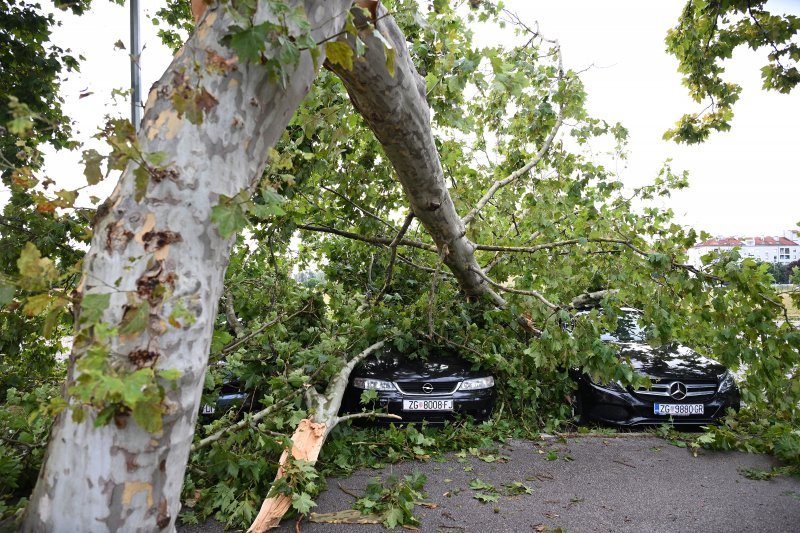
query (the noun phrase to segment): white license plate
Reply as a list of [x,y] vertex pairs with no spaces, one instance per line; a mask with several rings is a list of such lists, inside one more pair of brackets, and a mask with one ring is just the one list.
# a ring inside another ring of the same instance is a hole
[[201,414],[213,414],[215,411],[215,407],[211,405],[207,404],[204,404],[201,409]]
[[700,415],[704,414],[704,404],[670,404],[654,403],[654,414],[659,415],[686,416],[700,414]]
[[403,411],[453,411],[453,400],[403,400]]

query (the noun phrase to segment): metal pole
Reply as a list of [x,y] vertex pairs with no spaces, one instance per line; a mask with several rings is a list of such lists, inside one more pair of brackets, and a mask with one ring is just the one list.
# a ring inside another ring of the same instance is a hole
[[140,65],[141,51],[139,21],[139,4],[138,0],[130,0],[130,49],[131,71],[131,120],[135,129],[138,130],[141,119],[142,110],[141,97],[141,70]]

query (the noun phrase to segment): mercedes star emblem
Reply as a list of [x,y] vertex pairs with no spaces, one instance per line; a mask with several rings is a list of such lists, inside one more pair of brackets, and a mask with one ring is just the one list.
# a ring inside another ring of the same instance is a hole
[[430,394],[434,389],[433,385],[430,383],[424,383],[422,387],[422,391],[427,394]]
[[686,385],[681,382],[673,382],[669,388],[669,395],[676,400],[680,400],[684,399],[687,395],[687,389]]

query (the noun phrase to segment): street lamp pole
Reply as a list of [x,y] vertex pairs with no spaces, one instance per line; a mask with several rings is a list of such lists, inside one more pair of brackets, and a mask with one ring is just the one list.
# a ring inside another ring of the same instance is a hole
[[135,129],[138,130],[141,119],[142,110],[141,97],[141,71],[140,64],[141,50],[139,20],[139,4],[138,0],[130,0],[130,50],[131,72],[131,120]]

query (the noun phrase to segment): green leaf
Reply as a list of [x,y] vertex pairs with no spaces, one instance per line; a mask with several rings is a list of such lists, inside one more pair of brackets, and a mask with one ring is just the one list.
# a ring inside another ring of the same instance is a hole
[[493,485],[486,483],[478,478],[475,478],[470,483],[470,488],[473,490],[480,490],[495,491],[495,487]]
[[296,509],[300,514],[307,514],[311,508],[317,505],[312,499],[310,495],[304,492],[292,495],[292,507]]
[[261,57],[261,53],[265,50],[267,38],[267,31],[272,25],[269,23],[264,23],[245,29],[234,27],[236,31],[230,34],[230,46],[237,54],[241,62],[255,62],[259,61]]
[[92,325],[98,323],[101,319],[104,311],[108,308],[110,300],[110,293],[91,293],[83,296],[80,306],[80,315],[79,320],[82,325]]
[[46,316],[43,325],[42,333],[45,339],[51,339],[55,330],[59,320],[63,314],[66,302],[64,299],[64,305],[60,305],[49,311]]
[[150,178],[150,174],[145,166],[140,165],[133,171],[135,179],[135,198],[136,202],[140,202],[144,197],[146,193]]
[[254,215],[259,218],[263,219],[267,219],[276,216],[280,216],[285,214],[285,212],[279,205],[273,204],[254,204],[251,210]]
[[29,296],[23,308],[23,313],[28,316],[35,316],[41,314],[51,303],[54,299],[47,293],[46,293]]
[[373,33],[374,36],[380,40],[384,47],[385,63],[390,76],[395,77],[395,69],[396,51],[390,42],[383,35],[376,27]]
[[123,315],[119,331],[120,335],[130,336],[135,335],[143,331],[147,328],[149,321],[150,308],[148,302],[144,301],[135,306],[127,306]]
[[14,296],[16,291],[16,287],[12,285],[5,284],[2,282],[0,282],[0,307],[4,306],[13,301]]
[[333,64],[337,64],[348,70],[352,70],[353,66],[353,50],[346,42],[338,41],[333,41],[325,43],[326,57]]
[[505,493],[510,496],[525,494],[529,495],[533,493],[533,488],[529,487],[521,482],[517,481],[504,485]]
[[494,502],[498,502],[500,497],[499,494],[493,493],[477,492],[479,493],[473,494],[473,498],[483,503]]
[[179,299],[175,302],[167,320],[174,328],[182,328],[187,327],[195,323],[197,318],[193,312],[187,309],[183,299]]
[[211,353],[217,353],[221,351],[224,347],[232,341],[234,337],[227,332],[215,329],[213,333],[211,347]]
[[175,369],[166,369],[158,371],[158,376],[162,379],[169,381],[174,381],[178,379],[182,374],[181,370]]
[[23,249],[17,261],[17,266],[23,282],[26,288],[39,288],[47,286],[49,283],[57,279],[58,275],[53,262],[47,258],[42,258],[41,254],[33,243],[28,242]]
[[217,225],[220,234],[223,238],[227,238],[235,234],[247,226],[249,222],[244,211],[239,203],[222,195],[220,203],[212,208],[211,221]]
[[403,524],[404,514],[401,509],[396,507],[392,507],[385,512],[384,517],[384,524],[386,527],[391,529],[395,527],[399,524]]
[[287,381],[290,386],[297,388],[303,385],[309,378],[304,373],[302,369],[296,369],[291,372],[287,377]]
[[145,395],[145,389],[152,383],[153,371],[149,368],[142,368],[124,377],[123,381],[122,398],[124,404],[130,407],[134,406],[144,399]]
[[161,166],[167,158],[169,154],[163,151],[155,151],[157,152],[152,152],[146,155],[146,160],[152,165],[157,166]]
[[151,402],[139,402],[134,407],[132,411],[133,417],[137,424],[150,433],[156,433],[161,431],[163,422],[162,417],[162,411],[159,403]]
[[102,171],[100,165],[104,157],[95,150],[93,149],[88,149],[83,152],[82,161],[85,167],[84,174],[89,185],[94,185],[100,182],[103,177]]
[[368,405],[377,400],[377,391],[373,389],[363,390],[360,397],[360,403],[363,405]]
[[106,425],[109,423],[116,411],[116,405],[111,405],[104,408],[99,412],[94,421],[94,427],[98,428]]

